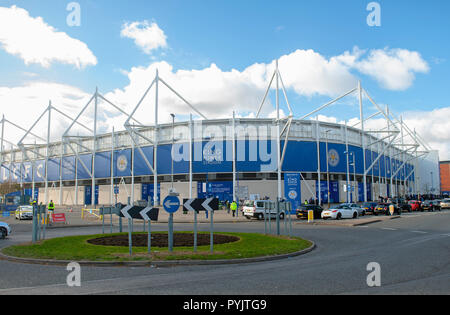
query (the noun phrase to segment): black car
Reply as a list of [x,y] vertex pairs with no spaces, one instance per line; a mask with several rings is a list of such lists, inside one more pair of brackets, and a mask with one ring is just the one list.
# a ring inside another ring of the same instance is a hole
[[301,205],[296,211],[296,215],[298,219],[308,219],[308,212],[312,210],[313,212],[314,210],[314,219],[321,219],[321,214],[323,210],[323,208],[317,205]]
[[398,204],[392,203],[379,203],[375,209],[374,214],[376,216],[380,214],[389,215],[390,215],[390,206],[394,206],[394,214],[401,215],[402,211],[403,210],[396,205]]
[[432,211],[437,210],[441,210],[440,202],[432,200],[427,200],[422,203],[422,210]]
[[392,200],[392,204],[393,203],[399,208],[403,211],[406,212],[412,212],[412,208],[410,204],[404,199],[400,198],[396,198]]
[[366,213],[371,213],[373,214],[378,204],[377,202],[367,202],[362,204],[361,208],[365,210]]

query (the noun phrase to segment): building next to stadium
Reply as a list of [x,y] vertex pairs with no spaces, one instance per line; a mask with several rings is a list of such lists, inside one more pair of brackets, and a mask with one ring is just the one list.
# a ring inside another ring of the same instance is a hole
[[448,196],[450,196],[450,161],[441,161],[440,164],[440,175],[441,191],[441,195]]
[[[438,193],[440,189],[438,153],[430,148],[420,136],[386,108],[381,108],[362,87],[360,83],[351,91],[303,116],[294,118],[280,74],[277,66],[255,118],[236,118],[232,112],[229,119],[208,119],[180,95],[157,74],[146,92],[131,114],[125,112],[97,91],[75,119],[50,104],[36,122],[27,130],[3,118],[1,140],[1,166],[0,181],[18,183],[39,201],[47,203],[51,200],[60,205],[71,205],[113,204],[117,202],[148,200],[158,204],[174,189],[184,198],[214,196],[227,201],[255,198],[286,199],[298,204],[311,198],[323,203],[378,200],[380,196],[389,197]],[[311,119],[315,114],[350,94],[357,94],[359,98],[360,120],[356,125],[329,123]],[[158,88],[163,84],[186,105],[187,113],[195,113],[188,121],[165,124],[158,124]],[[97,135],[98,104],[100,100],[127,117],[123,131]],[[155,89],[155,123],[150,126],[141,124],[134,115],[151,89]],[[70,122],[60,141],[50,142],[52,112],[61,114]],[[258,118],[265,102],[275,82],[277,119]],[[16,144],[9,141],[3,136],[7,123],[24,131],[24,137]],[[48,116],[47,139],[37,136],[33,131],[38,122]],[[80,123],[79,118],[87,113],[88,107],[93,107],[94,129]],[[364,129],[365,123],[376,116],[381,117],[385,123],[377,130]],[[290,113],[288,117],[280,117],[280,96],[283,96]],[[365,115],[363,96],[378,110],[373,114]],[[71,133],[74,126],[86,130],[88,135],[76,136]],[[37,144],[28,144],[33,136]],[[9,143],[11,150],[4,149]]]

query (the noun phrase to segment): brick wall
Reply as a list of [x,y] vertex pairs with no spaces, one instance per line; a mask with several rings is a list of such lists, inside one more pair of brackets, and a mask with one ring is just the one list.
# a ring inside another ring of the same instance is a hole
[[440,163],[440,169],[441,187],[441,191],[450,191],[450,162]]

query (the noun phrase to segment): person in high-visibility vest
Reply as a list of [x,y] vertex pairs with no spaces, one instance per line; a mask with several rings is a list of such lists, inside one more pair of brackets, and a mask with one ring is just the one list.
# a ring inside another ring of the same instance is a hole
[[53,201],[51,200],[48,206],[48,211],[52,213],[53,215],[55,208]]
[[233,201],[230,206],[230,210],[232,211],[232,216],[235,217],[237,209],[237,203],[234,201]]

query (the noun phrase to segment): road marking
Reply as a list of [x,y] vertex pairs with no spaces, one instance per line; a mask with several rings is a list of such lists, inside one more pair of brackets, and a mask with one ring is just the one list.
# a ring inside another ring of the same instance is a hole
[[410,231],[413,233],[427,234],[428,234],[428,232],[420,231]]
[[395,231],[398,229],[392,228],[382,228],[382,230],[386,230]]

